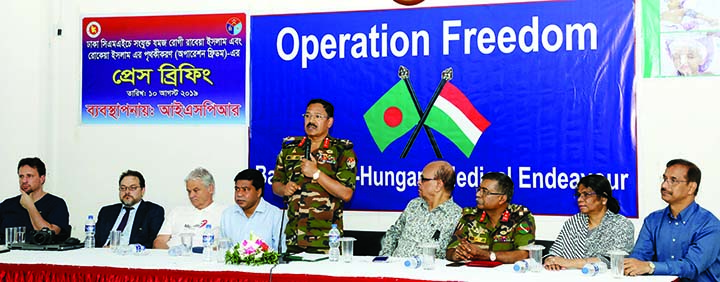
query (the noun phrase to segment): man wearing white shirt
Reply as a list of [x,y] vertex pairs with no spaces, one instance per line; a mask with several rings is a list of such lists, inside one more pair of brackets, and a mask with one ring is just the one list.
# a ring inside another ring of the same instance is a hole
[[[237,174],[235,178],[235,193],[234,198],[236,205],[232,205],[226,209],[223,213],[221,221],[223,237],[231,239],[233,243],[239,243],[250,238],[251,233],[259,237],[273,249],[281,248],[280,252],[285,249],[285,244],[284,240],[280,240],[282,224],[284,220],[282,220],[283,213],[280,209],[267,202],[262,198],[264,190],[265,182],[264,176],[260,171],[253,169],[247,169]],[[282,246],[278,246],[281,242]]]
[[98,215],[98,220],[96,225],[95,242],[97,248],[109,245],[109,235],[112,230],[121,231],[122,235],[120,245],[125,245],[138,243],[143,245],[147,248],[152,248],[154,239],[155,239],[163,223],[165,214],[163,207],[151,202],[143,200],[146,187],[144,177],[139,171],[127,170],[121,174],[119,181],[119,191],[120,203],[106,206],[101,209]]
[[214,203],[213,198],[215,187],[215,183],[212,175],[206,169],[199,167],[190,172],[185,179],[187,193],[192,206],[183,206],[174,208],[166,217],[157,237],[154,242],[154,248],[167,249],[174,246],[181,245],[180,234],[187,233],[193,234],[192,242],[193,246],[202,246],[202,235],[207,225],[211,225],[214,233],[217,238],[219,234],[220,220],[225,205]]

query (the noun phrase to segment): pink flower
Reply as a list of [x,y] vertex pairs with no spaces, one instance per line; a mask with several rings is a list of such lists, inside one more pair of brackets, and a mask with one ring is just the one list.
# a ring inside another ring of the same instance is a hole
[[256,252],[256,249],[252,247],[247,247],[249,248],[245,248],[245,254],[252,254]]

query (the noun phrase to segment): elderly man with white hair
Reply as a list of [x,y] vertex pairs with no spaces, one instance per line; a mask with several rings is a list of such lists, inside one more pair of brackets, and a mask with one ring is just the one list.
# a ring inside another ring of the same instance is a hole
[[689,76],[707,74],[708,69],[711,62],[712,54],[709,54],[708,49],[700,40],[704,39],[709,40],[709,38],[705,38],[701,39],[680,39],[670,40],[666,42],[667,49],[672,60],[678,76]]
[[202,235],[207,225],[211,225],[213,231],[217,239],[219,234],[221,218],[225,205],[218,204],[213,201],[213,197],[215,190],[215,183],[212,175],[205,169],[200,167],[191,171],[185,179],[187,195],[192,206],[182,206],[174,208],[166,217],[164,222],[153,244],[154,248],[167,249],[181,244],[180,234],[187,233],[192,233],[193,237],[192,242],[193,246],[202,246]]

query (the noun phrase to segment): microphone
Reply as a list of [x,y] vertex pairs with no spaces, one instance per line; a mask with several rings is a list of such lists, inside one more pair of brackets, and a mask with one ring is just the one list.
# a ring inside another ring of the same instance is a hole
[[283,239],[282,236],[284,229],[284,222],[286,209],[288,208],[288,204],[284,201],[283,201],[286,205],[282,212],[281,222],[279,235],[278,238],[277,248],[279,255],[277,264],[286,264],[289,262],[286,258],[287,254],[287,249],[283,252],[281,252],[282,243]]
[[304,154],[304,158],[308,160],[310,160],[311,148],[311,140],[307,137],[305,137],[305,141],[306,141],[304,145],[304,150],[305,150]]
[[436,230],[433,235],[432,238],[433,240],[438,241],[440,236],[440,230]]

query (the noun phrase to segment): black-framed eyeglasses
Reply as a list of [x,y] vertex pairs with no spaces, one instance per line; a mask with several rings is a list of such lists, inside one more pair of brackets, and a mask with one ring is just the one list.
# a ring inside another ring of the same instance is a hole
[[505,195],[505,193],[497,192],[492,192],[488,189],[483,187],[480,187],[476,189],[476,193],[478,193],[481,195]]
[[435,180],[437,180],[437,178],[427,178],[423,176],[421,176],[421,182],[424,183],[428,181]]
[[305,113],[301,115],[303,116],[302,117],[307,120],[314,118],[319,120],[326,119],[329,117],[324,115],[318,114]]
[[667,183],[672,186],[674,186],[680,183],[687,182],[689,181],[686,181],[678,180],[675,178],[667,178],[663,176],[661,184],[663,183]]
[[124,186],[120,186],[119,189],[120,192],[124,192],[127,191],[134,192],[136,191],[141,188],[138,186],[128,186],[130,187]]
[[585,192],[579,193],[581,192],[576,192],[574,195],[575,198],[577,199],[581,198],[586,199],[591,196],[596,195],[598,194],[594,192]]

